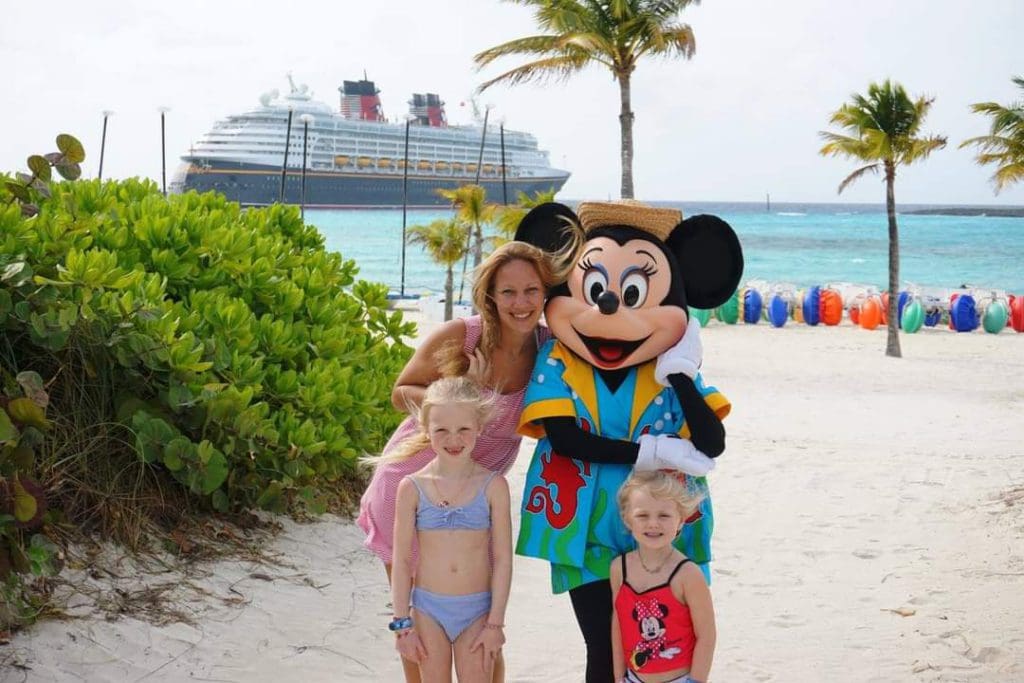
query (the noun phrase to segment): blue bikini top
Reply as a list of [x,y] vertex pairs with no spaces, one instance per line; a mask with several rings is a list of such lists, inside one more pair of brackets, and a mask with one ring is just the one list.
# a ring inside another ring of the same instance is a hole
[[487,479],[475,497],[467,503],[461,506],[451,506],[443,507],[433,503],[413,477],[409,477],[419,492],[419,498],[416,517],[418,530],[433,530],[440,529],[463,530],[476,530],[489,529],[491,525],[489,505],[485,495],[486,488],[497,473],[492,473]]

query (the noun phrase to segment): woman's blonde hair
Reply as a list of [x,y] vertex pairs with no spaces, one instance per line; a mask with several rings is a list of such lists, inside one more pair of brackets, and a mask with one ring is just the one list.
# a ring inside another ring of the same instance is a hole
[[470,379],[463,377],[442,377],[428,385],[417,415],[418,427],[417,432],[397,443],[389,450],[379,456],[363,457],[364,464],[378,465],[389,462],[402,461],[430,446],[429,429],[429,416],[433,407],[441,405],[460,405],[473,407],[480,428],[492,417],[494,406],[494,397],[485,395],[480,386]]
[[522,241],[511,241],[500,246],[484,261],[478,266],[474,273],[473,298],[474,306],[483,319],[483,336],[480,343],[481,350],[487,358],[500,341],[500,324],[494,297],[495,282],[498,271],[508,263],[518,260],[523,261],[533,266],[545,290],[545,297],[552,288],[566,280],[573,267],[567,256],[575,251],[575,241],[571,242],[564,250],[550,254],[535,246]]
[[[494,297],[495,280],[498,272],[504,265],[517,260],[530,264],[537,273],[545,290],[545,299],[552,288],[565,282],[574,265],[582,243],[582,230],[577,224],[567,221],[563,229],[569,238],[563,248],[553,253],[549,253],[529,243],[520,241],[510,241],[496,248],[474,271],[472,295],[474,306],[482,318],[482,336],[478,346],[485,358],[489,357],[500,341],[501,328]],[[434,353],[434,363],[440,375],[444,377],[462,375],[468,370],[468,361],[460,343],[450,340]]]
[[684,483],[684,474],[662,470],[634,472],[620,487],[617,498],[621,517],[625,522],[629,512],[629,503],[632,493],[641,489],[656,500],[670,500],[678,506],[681,516],[684,520],[690,516],[705,497],[704,493]]

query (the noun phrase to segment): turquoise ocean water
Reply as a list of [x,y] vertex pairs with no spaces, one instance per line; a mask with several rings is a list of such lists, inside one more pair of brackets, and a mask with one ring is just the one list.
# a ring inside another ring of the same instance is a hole
[[[847,282],[886,288],[887,278],[888,229],[884,205],[844,204],[773,204],[769,212],[763,203],[658,203],[683,209],[685,215],[712,213],[729,222],[738,233],[745,252],[744,283],[751,279],[793,284],[802,287],[833,282]],[[955,288],[964,285],[997,289],[1024,295],[1024,218],[909,215],[902,212],[899,216],[902,284],[933,288]],[[307,220],[322,230],[328,248],[358,262],[361,278],[385,283],[397,293],[402,283],[402,210],[357,210],[353,211],[306,211]],[[444,273],[417,245],[409,245],[405,253],[405,294],[418,294],[443,290]],[[406,219],[409,226],[451,216],[451,210],[409,211]],[[899,211],[932,207],[905,205]]]

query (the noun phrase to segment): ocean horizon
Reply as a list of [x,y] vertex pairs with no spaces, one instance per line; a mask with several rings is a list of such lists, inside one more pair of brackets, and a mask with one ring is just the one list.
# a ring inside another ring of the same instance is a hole
[[[887,289],[888,227],[885,204],[839,203],[791,203],[735,202],[650,201],[652,205],[680,208],[686,216],[709,212],[731,223],[744,248],[745,266],[742,282],[775,283],[804,287],[834,283],[847,283]],[[908,212],[941,209],[1008,209],[1012,206],[905,204],[897,206],[900,244],[900,288],[947,289],[970,287],[1024,295],[1024,217],[923,215]],[[328,249],[358,263],[360,279],[384,283],[390,291],[416,295],[443,292],[444,268],[432,262],[419,245],[408,245],[405,250],[403,288],[402,209],[306,210],[306,220],[322,232]],[[408,210],[406,218],[407,227],[453,216],[450,208]],[[461,277],[461,264],[456,271],[456,287]],[[573,206],[576,200],[559,200]]]

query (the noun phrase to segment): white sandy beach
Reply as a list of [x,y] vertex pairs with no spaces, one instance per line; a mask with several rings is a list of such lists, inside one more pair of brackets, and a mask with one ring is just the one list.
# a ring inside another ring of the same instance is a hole
[[[885,330],[865,331],[846,324],[838,328],[712,325],[704,331],[706,378],[732,399],[727,448],[711,478],[717,518],[713,588],[720,634],[711,678],[716,682],[779,681],[1024,681],[1024,334],[957,334],[940,329],[902,336],[903,360],[884,357]],[[400,681],[402,676],[389,631],[388,591],[381,565],[361,547],[362,533],[350,522],[329,516],[309,525],[283,520],[284,531],[271,546],[287,565],[220,562],[199,567],[190,579],[209,593],[179,603],[195,623],[155,626],[130,616],[107,622],[102,616],[40,623],[0,647],[0,681]],[[546,564],[517,556],[508,618],[506,655],[509,681],[582,681],[583,649],[567,596],[551,596]],[[516,509],[533,443],[526,440],[510,477]],[[128,565],[119,586],[126,588],[138,580]],[[173,573],[146,579],[150,583],[183,581]],[[79,597],[69,611],[90,612]]]

